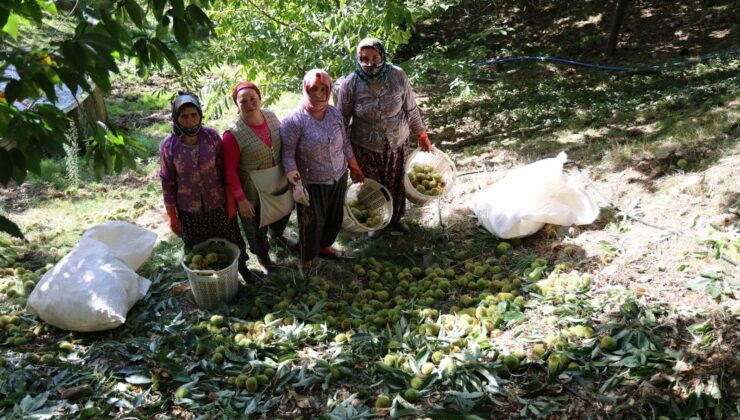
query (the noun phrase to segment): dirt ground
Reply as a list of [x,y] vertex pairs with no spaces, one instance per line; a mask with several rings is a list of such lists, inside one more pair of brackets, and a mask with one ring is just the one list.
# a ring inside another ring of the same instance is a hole
[[[596,290],[605,291],[615,287],[624,287],[645,295],[652,302],[671,303],[678,308],[703,308],[716,311],[727,305],[732,313],[740,311],[740,302],[736,299],[725,299],[719,304],[703,291],[692,291],[681,284],[696,277],[701,268],[720,265],[711,255],[697,260],[693,252],[706,248],[695,239],[699,231],[710,224],[721,227],[737,225],[737,208],[738,182],[740,175],[740,144],[732,152],[704,171],[692,173],[677,171],[653,180],[633,168],[615,172],[605,164],[583,168],[582,172],[593,184],[588,186],[572,167],[565,172],[584,187],[593,202],[601,208],[601,214],[592,225],[555,229],[555,237],[547,237],[547,226],[531,237],[536,252],[557,261],[571,259],[560,251],[567,245],[576,250],[572,260],[574,266],[593,274]],[[440,214],[452,237],[469,234],[478,221],[468,206],[479,191],[503,178],[509,169],[529,163],[514,161],[508,153],[494,153],[484,156],[486,169],[482,169],[481,157],[457,159],[458,181],[439,206],[435,203],[424,207],[410,207],[409,215],[427,226],[439,226]],[[740,278],[738,266],[723,264],[735,278]],[[616,205],[620,212],[616,216],[602,195]],[[691,264],[696,270],[677,271],[682,264]]]

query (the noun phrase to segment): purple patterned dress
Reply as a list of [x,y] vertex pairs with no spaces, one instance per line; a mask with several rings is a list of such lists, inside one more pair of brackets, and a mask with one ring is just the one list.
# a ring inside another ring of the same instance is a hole
[[241,249],[239,269],[243,277],[247,275],[246,268],[247,255],[244,242],[236,219],[228,220],[226,210],[226,186],[223,168],[223,157],[221,139],[217,132],[211,128],[203,127],[198,134],[198,141],[192,145],[184,144],[177,135],[172,134],[160,143],[160,175],[165,205],[175,205],[182,225],[182,240],[187,248],[212,238],[223,238],[237,245]]

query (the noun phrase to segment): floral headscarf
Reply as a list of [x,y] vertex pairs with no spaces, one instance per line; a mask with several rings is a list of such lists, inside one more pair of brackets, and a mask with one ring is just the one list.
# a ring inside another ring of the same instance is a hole
[[[328,105],[328,101],[331,91],[331,79],[326,71],[319,69],[312,69],[304,76],[303,83],[303,96],[301,104],[308,112],[319,112],[325,110]],[[324,101],[317,101],[312,98],[309,93],[310,89],[320,83],[323,84],[327,87],[327,99]]]
[[[385,81],[388,73],[392,65],[386,61],[386,51],[382,41],[376,38],[366,38],[361,40],[356,49],[356,66],[355,73],[359,78],[367,83],[376,83]],[[371,66],[363,65],[360,61],[360,53],[363,48],[372,48],[376,50],[382,59],[381,63],[375,66]]]

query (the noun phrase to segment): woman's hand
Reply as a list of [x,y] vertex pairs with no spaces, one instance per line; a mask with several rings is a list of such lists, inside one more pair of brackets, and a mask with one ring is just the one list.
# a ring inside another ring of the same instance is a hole
[[290,184],[295,186],[296,185],[300,185],[301,183],[301,178],[300,174],[298,170],[294,170],[289,172],[288,173],[287,171],[286,176]]
[[350,172],[350,176],[353,182],[358,183],[363,183],[365,179],[365,176],[358,163],[356,157],[354,157],[348,161],[348,167]]
[[171,230],[176,236],[181,237],[182,235],[182,227],[181,222],[177,214],[176,208],[173,204],[173,206],[166,206],[166,210],[169,220],[169,225]]
[[310,204],[308,193],[305,189],[302,184],[297,184],[294,188],[292,193],[294,201],[303,205],[307,207],[311,205]]
[[239,214],[244,217],[251,218],[255,216],[255,209],[253,205],[249,200],[245,198],[244,200],[238,202],[238,206]]
[[433,147],[429,139],[427,132],[421,132],[416,134],[417,139],[419,148],[420,148],[425,152],[431,152],[433,151]]

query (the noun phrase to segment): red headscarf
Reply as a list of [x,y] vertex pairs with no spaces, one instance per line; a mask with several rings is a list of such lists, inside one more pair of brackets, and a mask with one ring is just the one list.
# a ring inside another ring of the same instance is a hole
[[232,94],[232,98],[234,103],[236,104],[238,92],[242,90],[243,89],[251,89],[255,90],[260,100],[261,100],[261,94],[258,88],[255,84],[251,82],[246,81],[238,84],[234,87]]
[[[303,83],[303,96],[301,104],[308,112],[319,112],[325,110],[328,105],[328,101],[331,91],[331,79],[326,71],[319,69],[312,69],[304,76]],[[327,99],[324,101],[317,101],[312,98],[309,93],[310,89],[320,83],[327,87]]]

